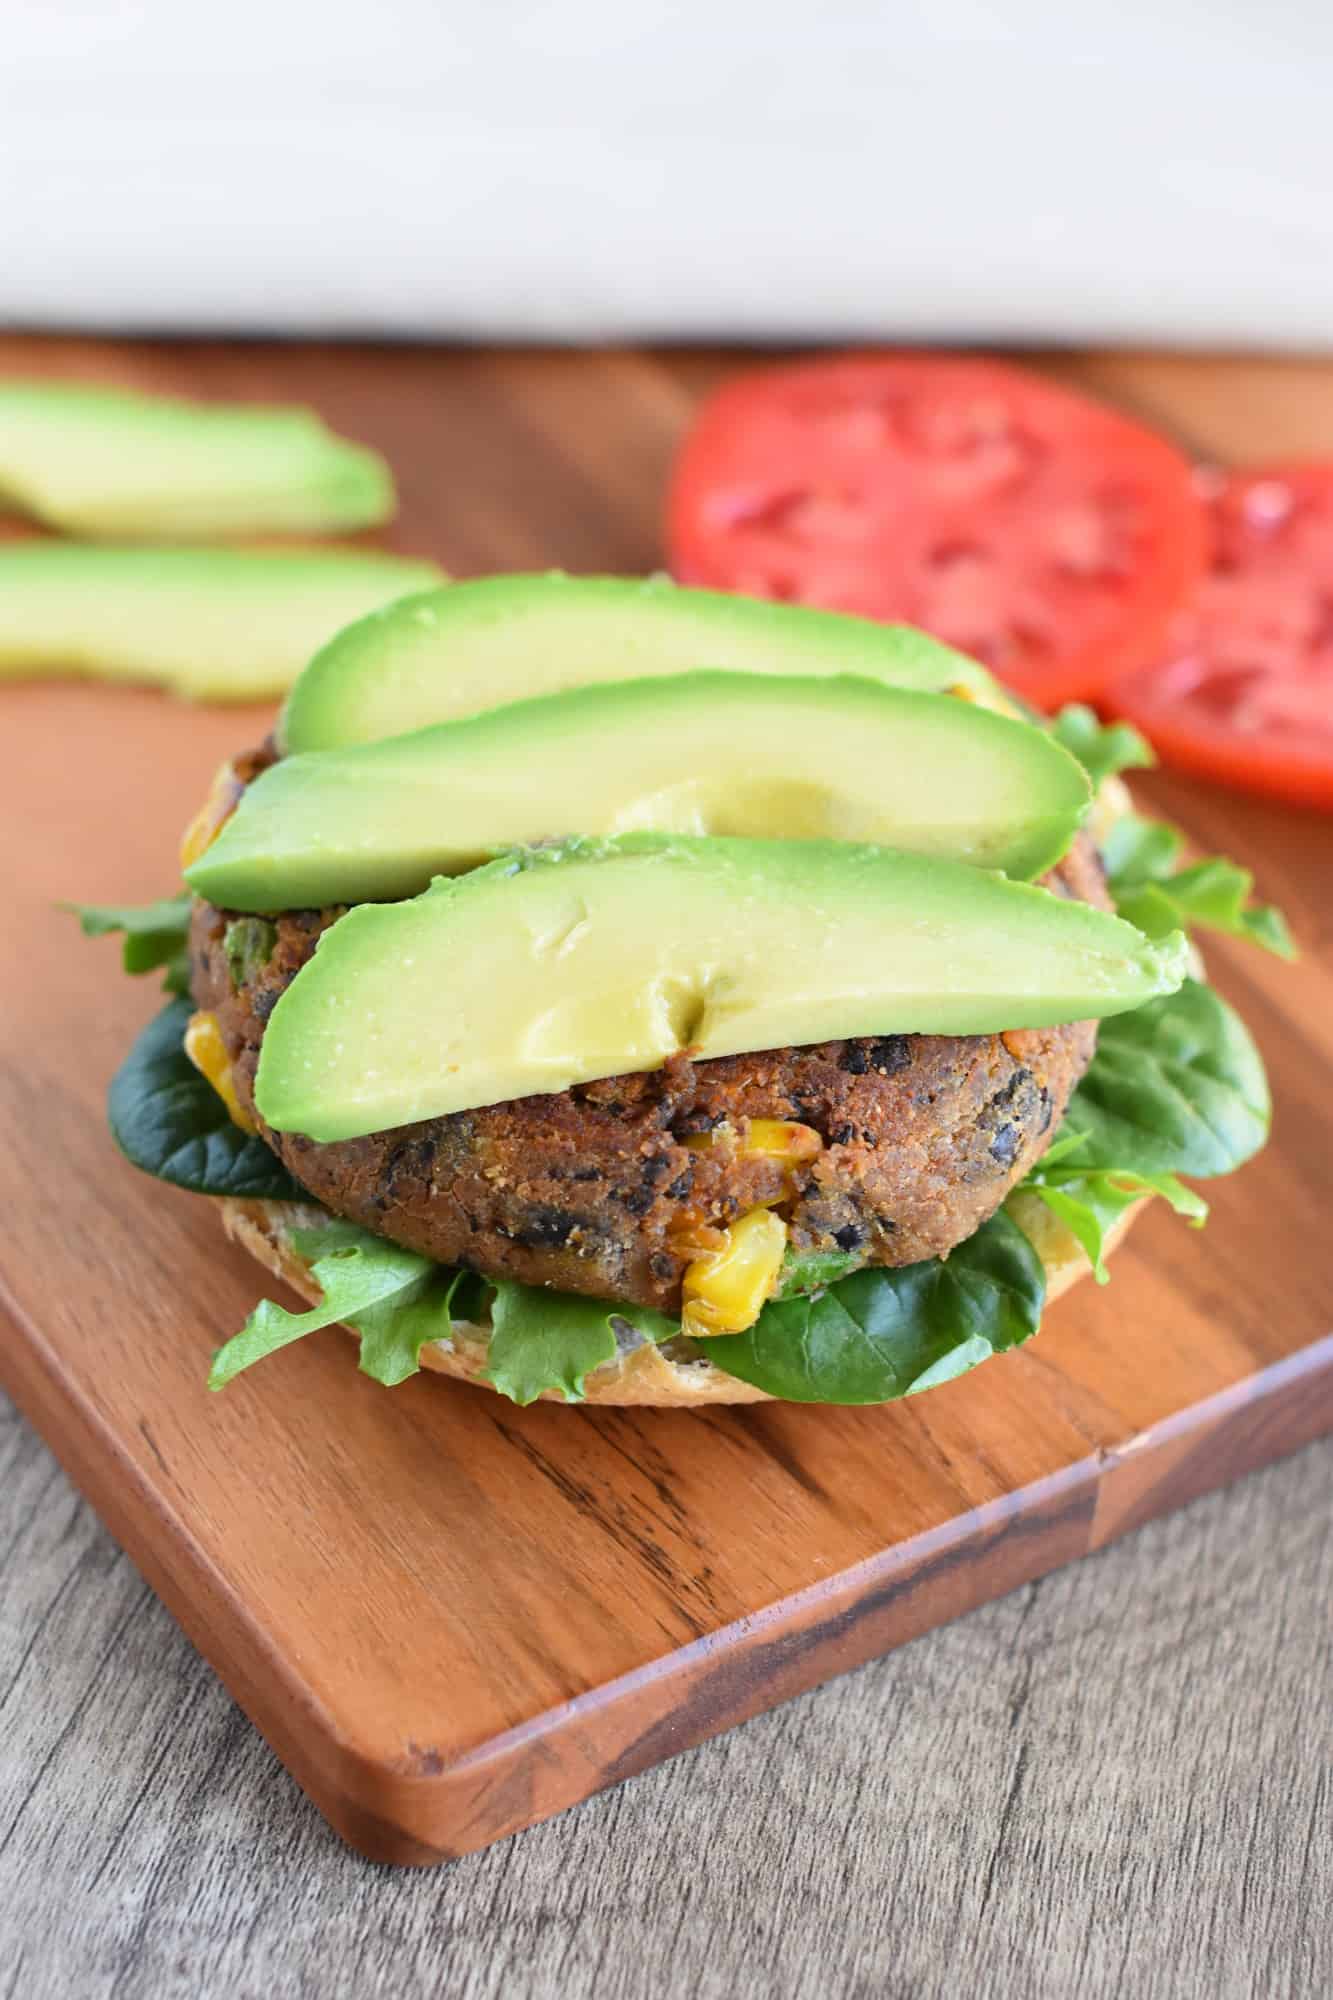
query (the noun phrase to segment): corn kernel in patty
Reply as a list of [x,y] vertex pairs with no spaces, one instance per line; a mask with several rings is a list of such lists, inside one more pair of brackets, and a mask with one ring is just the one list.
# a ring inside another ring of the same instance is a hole
[[788,1227],[781,1217],[762,1207],[749,1211],[725,1232],[726,1244],[720,1250],[709,1252],[689,1265],[683,1279],[682,1332],[695,1337],[741,1332],[753,1324],[773,1290],[785,1253]]
[[740,1151],[741,1157],[761,1157],[774,1159],[787,1166],[795,1166],[814,1158],[822,1149],[822,1138],[812,1127],[792,1121],[757,1118],[750,1120]]
[[788,1120],[754,1118],[744,1121],[745,1134],[738,1144],[736,1128],[728,1120],[708,1132],[688,1137],[684,1142],[689,1151],[702,1152],[733,1144],[738,1158],[770,1158],[790,1167],[812,1160],[821,1150],[823,1142],[819,1133],[809,1126]]
[[197,1012],[191,1016],[184,1038],[184,1050],[190,1061],[220,1097],[232,1120],[242,1131],[252,1134],[258,1129],[238,1099],[232,1077],[230,1064],[216,1015],[211,1012]]

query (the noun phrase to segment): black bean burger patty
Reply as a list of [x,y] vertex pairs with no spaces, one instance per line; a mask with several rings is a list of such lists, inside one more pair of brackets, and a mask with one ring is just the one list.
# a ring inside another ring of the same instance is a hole
[[[488,1275],[679,1311],[682,1277],[704,1230],[723,1227],[754,1206],[780,1202],[794,1250],[843,1252],[866,1264],[899,1265],[944,1253],[976,1231],[1044,1151],[1094,1050],[1094,1023],[966,1037],[903,1035],[847,1040],[697,1062],[679,1055],[658,1072],[623,1076],[327,1145],[258,1126],[297,1180],[325,1207],[413,1250]],[[292,911],[267,924],[196,904],[190,937],[195,1004],[216,1013],[241,1101],[253,1112],[253,1079],[266,1022],[279,996],[340,910]],[[748,1126],[754,1119],[796,1121],[819,1134],[819,1153],[796,1169],[744,1152]],[[1092,843],[1083,837],[1047,886],[1105,905],[1104,880]],[[225,938],[232,923],[247,925],[228,952]]]

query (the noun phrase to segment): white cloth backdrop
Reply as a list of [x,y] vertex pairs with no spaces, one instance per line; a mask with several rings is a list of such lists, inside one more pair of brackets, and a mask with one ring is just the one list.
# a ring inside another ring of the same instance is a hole
[[1327,346],[1333,338],[1333,17],[1330,0],[1102,0],[712,0],[325,0],[0,0],[0,322],[32,325],[579,338],[621,334],[1197,340]]

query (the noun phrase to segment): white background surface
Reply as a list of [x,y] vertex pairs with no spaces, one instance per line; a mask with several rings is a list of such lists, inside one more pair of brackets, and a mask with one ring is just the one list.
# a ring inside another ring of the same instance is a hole
[[0,321],[26,325],[579,337],[611,334],[1116,338],[1328,346],[1333,335],[1333,9],[1321,0],[899,0],[767,0],[362,0],[298,6],[290,0],[0,0]]

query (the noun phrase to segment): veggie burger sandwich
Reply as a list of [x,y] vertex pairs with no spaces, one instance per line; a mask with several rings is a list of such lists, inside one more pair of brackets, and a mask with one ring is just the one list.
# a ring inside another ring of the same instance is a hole
[[1149,760],[1141,740],[1078,709],[1035,722],[979,666],[913,630],[647,581],[494,578],[409,598],[348,628],[317,656],[291,691],[273,740],[228,764],[184,841],[185,896],[139,910],[83,910],[86,930],[123,929],[129,970],[164,966],[172,1000],[131,1052],[110,1090],[111,1129],[135,1164],[219,1200],[226,1231],[311,1303],[300,1315],[265,1301],[213,1360],[214,1386],[302,1335],[339,1322],[359,1334],[361,1368],[390,1385],[427,1366],[513,1397],[682,1405],[772,1397],[839,1403],[881,1402],[943,1381],[1036,1332],[1046,1300],[1103,1262],[1112,1241],[1148,1195],[1198,1221],[1204,1204],[1180,1179],[1229,1172],[1264,1143],[1269,1095],[1247,1030],[1207,984],[1185,929],[1200,921],[1287,949],[1280,918],[1248,903],[1249,876],[1223,860],[1178,867],[1179,836],[1134,814],[1117,769]]

